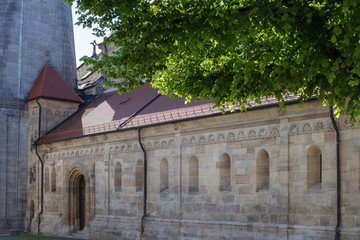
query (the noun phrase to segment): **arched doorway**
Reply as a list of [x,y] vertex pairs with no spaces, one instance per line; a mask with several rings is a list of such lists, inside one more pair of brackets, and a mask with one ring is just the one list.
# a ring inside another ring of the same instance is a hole
[[69,183],[69,190],[68,219],[68,225],[73,226],[77,230],[83,230],[86,225],[87,220],[86,217],[86,182],[85,178],[83,174],[80,170],[76,169],[71,172]]

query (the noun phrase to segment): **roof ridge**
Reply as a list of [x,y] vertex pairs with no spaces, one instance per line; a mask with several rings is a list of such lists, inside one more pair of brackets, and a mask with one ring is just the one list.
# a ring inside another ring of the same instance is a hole
[[[65,79],[60,73],[59,73],[62,79],[63,79],[65,83],[71,90],[75,91]],[[58,71],[53,65],[52,67],[58,72]]]
[[50,65],[46,64],[45,63],[45,67],[43,67],[43,75],[41,80],[40,95],[40,96],[42,95],[45,81],[46,73],[48,69],[48,66]]

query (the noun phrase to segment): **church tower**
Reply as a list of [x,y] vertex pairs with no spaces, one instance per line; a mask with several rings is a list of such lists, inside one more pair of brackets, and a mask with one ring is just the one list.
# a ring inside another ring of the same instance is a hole
[[[71,7],[65,4],[63,0],[1,0],[0,5],[0,194],[0,233],[24,230],[27,196],[26,190],[29,179],[29,170],[36,167],[28,165],[28,152],[32,150],[28,133],[30,128],[28,111],[25,101],[40,72],[47,63],[56,68],[72,89],[76,89],[76,69],[74,45]],[[39,181],[39,171],[33,170],[30,181]]]

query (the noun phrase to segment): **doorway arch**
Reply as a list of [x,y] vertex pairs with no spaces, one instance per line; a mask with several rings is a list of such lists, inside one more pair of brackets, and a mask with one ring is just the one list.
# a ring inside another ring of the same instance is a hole
[[81,169],[76,168],[71,171],[69,175],[68,186],[68,206],[67,210],[68,214],[68,220],[67,218],[68,225],[74,227],[75,230],[82,230],[85,228],[88,221],[88,206],[87,202],[89,201],[87,191],[89,183],[86,178],[86,176]]

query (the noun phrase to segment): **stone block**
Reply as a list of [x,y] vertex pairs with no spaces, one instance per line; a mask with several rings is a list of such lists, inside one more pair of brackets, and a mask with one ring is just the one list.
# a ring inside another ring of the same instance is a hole
[[236,177],[236,184],[246,184],[250,183],[250,181],[251,175],[249,174],[237,174]]
[[255,223],[260,222],[260,218],[259,214],[248,214],[247,217],[247,221],[250,223]]
[[255,192],[253,189],[253,186],[248,184],[243,184],[239,186],[238,189],[238,193],[241,194],[251,194]]

